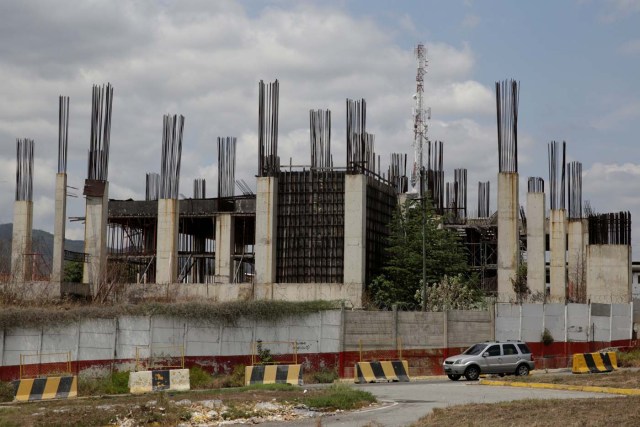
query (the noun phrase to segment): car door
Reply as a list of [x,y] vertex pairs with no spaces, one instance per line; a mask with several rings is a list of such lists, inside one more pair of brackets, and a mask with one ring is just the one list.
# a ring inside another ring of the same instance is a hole
[[519,352],[514,344],[507,343],[502,345],[502,359],[503,365],[498,373],[514,373],[518,362],[521,358]]
[[483,354],[483,357],[485,368],[481,370],[485,373],[495,373],[499,370],[502,363],[501,344],[495,344],[488,347]]

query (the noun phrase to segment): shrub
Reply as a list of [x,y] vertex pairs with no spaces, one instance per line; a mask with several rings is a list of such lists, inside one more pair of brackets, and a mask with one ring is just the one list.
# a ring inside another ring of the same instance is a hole
[[324,384],[328,383],[332,383],[338,378],[339,378],[338,374],[335,370],[325,369],[321,369],[323,370],[313,372],[312,375],[314,382]]
[[114,372],[105,377],[97,378],[80,377],[78,384],[78,395],[103,395],[124,394],[129,393],[129,384],[128,386],[129,374],[128,370],[123,372]]
[[222,385],[224,387],[240,387],[244,386],[245,380],[245,365],[235,365],[233,370],[231,374],[223,380]]
[[623,367],[640,367],[640,349],[633,349],[627,352],[618,352],[617,355],[618,366]]
[[541,341],[542,341],[544,345],[551,345],[554,341],[554,339],[550,332],[546,327],[541,335]]
[[310,396],[303,399],[303,403],[311,408],[327,410],[349,410],[361,407],[368,403],[375,402],[375,398],[371,393],[353,388],[343,384],[333,384],[326,392],[316,396]]
[[189,369],[190,385],[191,389],[208,389],[215,388],[215,382],[213,376],[207,372],[199,366],[193,366]]

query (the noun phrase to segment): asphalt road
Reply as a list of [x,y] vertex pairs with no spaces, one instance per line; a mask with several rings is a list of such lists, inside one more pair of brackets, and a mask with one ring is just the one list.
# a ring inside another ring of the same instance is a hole
[[[393,427],[409,425],[428,413],[434,408],[469,403],[488,403],[537,398],[558,398],[563,399],[592,397],[599,398],[613,396],[606,394],[512,387],[483,386],[476,382],[440,380],[431,380],[406,383],[393,383],[354,385],[359,388],[371,392],[383,405],[379,407],[353,412],[345,412],[322,417],[322,427],[353,426],[363,426],[371,423],[375,426]],[[316,420],[308,420],[276,424],[266,423],[261,426],[270,426],[283,425],[289,427],[316,426]]]

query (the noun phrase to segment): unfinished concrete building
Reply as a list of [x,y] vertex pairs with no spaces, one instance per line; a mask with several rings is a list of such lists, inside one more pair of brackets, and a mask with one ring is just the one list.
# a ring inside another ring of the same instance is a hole
[[16,140],[17,150],[16,187],[15,194],[11,259],[11,274],[15,283],[23,283],[32,280],[32,235],[33,213],[33,155],[34,141],[29,139],[20,139]]

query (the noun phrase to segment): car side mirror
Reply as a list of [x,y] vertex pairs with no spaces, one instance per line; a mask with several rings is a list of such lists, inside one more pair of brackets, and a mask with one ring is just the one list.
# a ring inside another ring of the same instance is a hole
[[489,355],[489,353],[488,352],[484,352],[482,355],[482,357],[488,357]]

